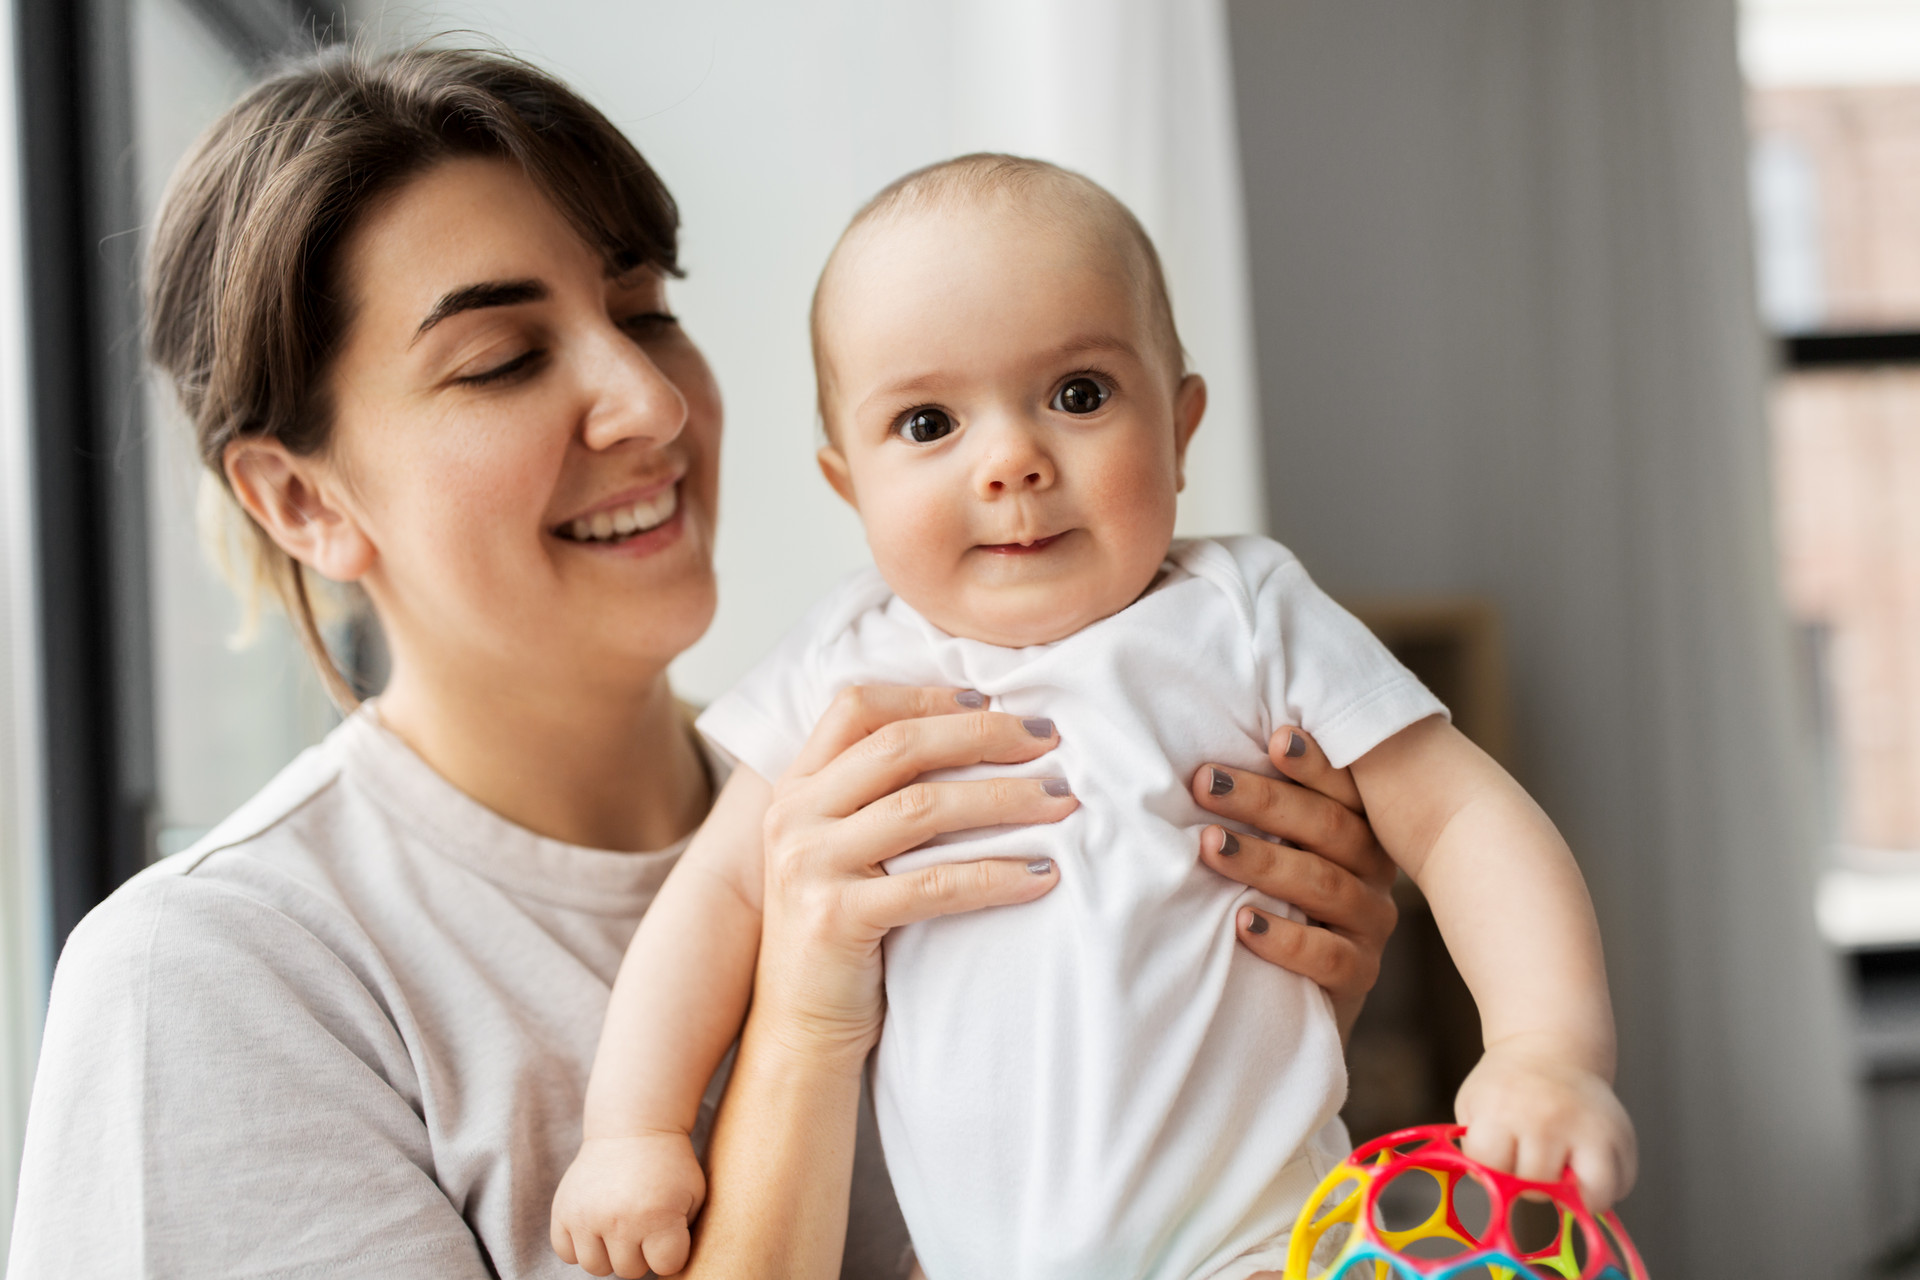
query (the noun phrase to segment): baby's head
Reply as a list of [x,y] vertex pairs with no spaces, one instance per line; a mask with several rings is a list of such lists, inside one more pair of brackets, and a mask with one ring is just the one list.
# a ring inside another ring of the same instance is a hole
[[827,442],[818,457],[830,483],[861,515],[877,566],[896,594],[948,633],[1012,647],[1055,641],[1127,606],[1150,585],[1171,541],[1184,451],[1205,407],[1205,384],[1186,370],[1157,255],[1137,220],[1104,188],[1054,165],[1004,156],[976,154],[919,170],[890,185],[856,216],[829,259],[815,295],[811,331]]

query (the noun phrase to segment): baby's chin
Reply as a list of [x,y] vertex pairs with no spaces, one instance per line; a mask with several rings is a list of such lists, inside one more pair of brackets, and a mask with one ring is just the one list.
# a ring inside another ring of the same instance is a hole
[[925,604],[902,595],[922,616],[950,635],[1007,648],[1023,648],[1057,642],[1127,607],[1141,593],[1125,586],[1107,591],[1080,592],[1036,584],[1031,586],[978,589],[968,592],[966,600]]

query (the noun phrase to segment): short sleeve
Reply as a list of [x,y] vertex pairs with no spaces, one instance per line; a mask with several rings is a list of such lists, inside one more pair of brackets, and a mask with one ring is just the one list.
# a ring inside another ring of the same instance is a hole
[[1334,766],[1342,769],[1400,730],[1433,715],[1448,716],[1447,708],[1362,623],[1317,586],[1297,559],[1282,546],[1264,539],[1232,539],[1229,548],[1246,573],[1251,592],[1256,645],[1262,661],[1263,696],[1275,724],[1297,724],[1312,734]]
[[149,872],[90,915],[71,936],[57,969],[28,1121],[8,1274],[21,1280],[62,1275],[310,1277],[370,1274],[479,1279],[490,1273],[473,1233],[434,1180],[432,1155],[406,1048],[370,990],[318,939],[284,914],[227,886]]
[[842,582],[787,633],[778,646],[736,685],[712,703],[696,722],[697,731],[726,756],[749,767],[769,781],[778,779],[795,760],[835,692],[826,675],[821,655],[861,612],[884,603],[890,594],[876,571],[868,568]]

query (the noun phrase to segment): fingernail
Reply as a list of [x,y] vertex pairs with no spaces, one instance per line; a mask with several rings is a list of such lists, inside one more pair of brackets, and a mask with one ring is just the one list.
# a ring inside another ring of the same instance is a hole
[[1054,723],[1050,719],[1038,717],[1028,718],[1022,720],[1023,726],[1031,736],[1042,739],[1046,739],[1052,737],[1054,733]]
[[1306,751],[1306,742],[1303,736],[1298,732],[1290,731],[1289,738],[1284,754],[1289,758],[1298,758],[1303,757]]
[[1240,842],[1235,834],[1231,832],[1224,832],[1223,841],[1219,852],[1221,856],[1228,857],[1236,855],[1240,849]]
[[1048,874],[1052,871],[1053,863],[1051,859],[1036,859],[1027,863],[1026,868],[1032,875],[1043,876]]
[[963,707],[970,709],[979,709],[985,706],[987,702],[985,695],[975,690],[968,689],[956,692],[954,696],[956,702]]
[[1043,789],[1047,795],[1058,798],[1072,796],[1072,790],[1068,780],[1061,778],[1051,778],[1043,781]]
[[1265,917],[1256,912],[1252,912],[1247,928],[1248,932],[1254,934],[1263,934],[1268,931],[1269,925]]
[[1234,786],[1234,781],[1231,776],[1215,766],[1211,771],[1211,777],[1209,791],[1211,795],[1217,797],[1230,793]]

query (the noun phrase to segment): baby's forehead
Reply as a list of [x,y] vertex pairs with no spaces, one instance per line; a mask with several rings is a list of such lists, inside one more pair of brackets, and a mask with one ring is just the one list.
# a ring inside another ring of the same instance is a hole
[[1105,286],[1088,292],[1102,294],[1131,313],[1129,326],[1144,330],[1151,345],[1168,345],[1177,363],[1179,347],[1157,261],[1148,242],[1122,206],[1096,187],[1089,194],[1064,181],[1011,189],[945,191],[897,201],[862,218],[843,237],[829,261],[816,296],[814,332],[817,358],[846,335],[843,320],[878,290],[893,291],[909,278],[950,272],[959,261],[990,263],[989,275],[1026,268],[1049,277],[1073,276]]
[[1002,237],[1010,250],[1030,251],[1047,244],[1071,246],[1070,258],[1086,266],[1143,282],[1151,271],[1148,247],[1121,206],[1104,192],[1080,190],[1076,182],[1064,179],[1017,188],[959,189],[906,198],[873,213],[849,231],[834,256],[848,267],[880,250],[884,256],[905,240],[936,250],[945,232],[989,233]]

